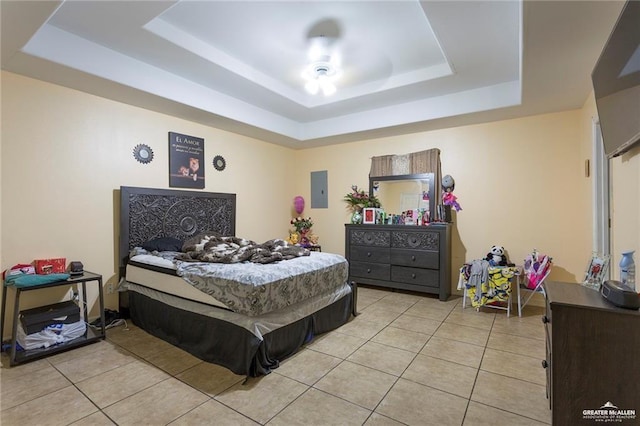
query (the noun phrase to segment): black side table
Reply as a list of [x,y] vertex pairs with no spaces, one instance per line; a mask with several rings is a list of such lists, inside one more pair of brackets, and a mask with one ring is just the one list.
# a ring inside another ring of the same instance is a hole
[[[83,275],[72,277],[66,280],[26,287],[15,287],[16,292],[13,316],[13,322],[11,338],[10,361],[10,366],[34,360],[56,353],[65,351],[92,343],[106,338],[104,310],[104,298],[102,284],[102,276],[91,272],[85,271]],[[22,292],[33,291],[41,289],[62,286],[69,286],[77,284],[82,284],[82,319],[88,323],[87,297],[86,286],[86,282],[94,282],[98,283],[101,323],[101,330],[94,330],[88,326],[84,335],[75,339],[56,345],[45,348],[41,348],[16,352],[16,346],[17,330],[20,310],[19,307],[20,296]],[[3,333],[4,329],[7,294],[7,286],[3,285],[3,291],[2,312],[0,320],[0,341],[4,342],[4,337]]]

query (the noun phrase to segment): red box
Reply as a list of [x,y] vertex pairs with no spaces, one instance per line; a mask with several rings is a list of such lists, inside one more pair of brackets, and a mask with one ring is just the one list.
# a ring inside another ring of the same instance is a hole
[[64,273],[66,269],[66,258],[54,258],[50,259],[35,259],[34,264],[36,270],[36,274],[41,274],[45,275],[53,273]]

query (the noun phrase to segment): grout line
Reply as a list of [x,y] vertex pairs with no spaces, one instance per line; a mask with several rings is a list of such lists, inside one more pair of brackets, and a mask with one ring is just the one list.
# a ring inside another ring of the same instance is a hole
[[[442,320],[436,320],[413,315],[419,319],[425,319],[431,321],[438,321],[438,325],[431,335],[394,326],[393,322],[403,315],[413,316],[406,312],[420,302],[418,299],[402,312],[397,314],[395,318],[384,326],[383,328],[368,339],[356,336],[352,336],[344,333],[340,333],[339,328],[330,332],[334,332],[363,340],[363,343],[356,348],[343,358],[315,350],[304,345],[303,349],[308,350],[338,359],[339,361],[336,365],[330,368],[319,378],[310,385],[279,373],[277,369],[273,371],[278,375],[308,387],[304,391],[275,414],[268,419],[265,423],[271,421],[312,389],[322,392],[327,395],[340,399],[355,406],[363,408],[370,412],[365,422],[371,419],[376,410],[397,384],[401,378],[402,379],[460,398],[468,399],[463,416],[463,422],[467,415],[473,393],[477,384],[480,371],[539,386],[544,387],[544,385],[526,380],[482,369],[482,361],[488,349],[499,351],[509,354],[521,355],[530,358],[536,359],[536,357],[531,357],[515,352],[511,352],[507,350],[489,348],[488,343],[495,326],[503,317],[499,318],[494,312],[490,330],[484,345],[482,346],[462,341],[458,341],[463,343],[472,345],[483,348],[480,364],[478,365],[469,398],[465,398],[449,392],[402,377],[411,365],[417,358],[429,343],[448,318],[453,314],[461,307],[460,302],[454,305]],[[349,362],[396,377],[391,385],[372,410],[354,402],[315,387],[316,384],[345,362]],[[359,364],[347,359],[368,343],[370,342],[404,351],[413,355],[407,365],[399,375],[392,374],[367,365]],[[246,415],[223,403],[215,398],[238,384],[241,379],[223,390],[216,395],[210,396],[201,390],[177,377],[177,375],[182,374],[187,371],[200,365],[203,361],[174,374],[170,373],[151,363],[146,359],[132,352],[124,346],[109,339],[105,340],[117,349],[119,348],[125,351],[132,356],[135,360],[139,360],[152,367],[167,374],[169,377],[138,391],[133,394],[112,403],[103,408],[107,408],[123,400],[131,397],[171,378],[173,378],[195,390],[207,396],[207,400],[177,417],[174,421],[184,416],[212,400],[253,422],[255,421]],[[372,341],[374,338],[389,327],[398,328],[403,330],[426,335],[428,338],[418,352],[409,351],[405,349],[379,342]],[[104,415],[110,420],[114,422],[106,413],[73,382],[52,363],[50,359],[44,359],[67,380]],[[544,424],[543,421],[515,412],[499,407],[495,407],[489,404],[484,405]],[[521,338],[527,338],[534,341],[544,342],[544,339],[537,339],[507,332],[504,330],[495,332],[510,335],[514,335]],[[92,378],[121,367],[128,364],[123,364],[82,380],[77,383],[81,383]],[[370,306],[382,300],[395,293],[391,293],[382,297],[370,305]],[[378,413],[375,413],[379,415],[397,422],[401,423],[399,420],[393,419]],[[454,341],[459,340],[437,337],[440,339],[446,339]],[[453,361],[442,359],[444,361],[459,364]],[[95,412],[83,417],[83,419],[96,413]],[[366,312],[364,309],[360,313]]]
[[180,419],[198,408],[212,401],[210,397],[208,400],[202,402],[202,403],[182,414],[177,417],[169,422],[169,424],[170,424]]
[[496,321],[496,317],[495,314],[492,322],[492,326],[484,346],[482,355],[480,358],[480,362],[476,371],[476,375],[469,395],[463,417],[463,423],[466,418],[470,404],[477,382],[480,370],[481,370],[482,361],[486,352],[487,346],[491,332]]

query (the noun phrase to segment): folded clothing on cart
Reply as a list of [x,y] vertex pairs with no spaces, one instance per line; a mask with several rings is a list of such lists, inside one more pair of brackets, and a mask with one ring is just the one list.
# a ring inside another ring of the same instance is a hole
[[67,280],[71,276],[67,273],[52,273],[54,274],[43,275],[31,274],[11,275],[6,277],[4,284],[6,286],[12,286],[21,288],[41,285],[49,283]]
[[21,348],[27,350],[42,348],[47,348],[51,346],[63,343],[75,339],[84,335],[86,331],[86,326],[85,321],[81,320],[76,322],[68,324],[54,324],[47,326],[41,331],[36,333],[26,334],[21,324],[18,324],[16,341]]

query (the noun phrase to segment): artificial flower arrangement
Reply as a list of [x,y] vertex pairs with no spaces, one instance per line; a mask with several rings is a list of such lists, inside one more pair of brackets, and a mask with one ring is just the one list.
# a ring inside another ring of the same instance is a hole
[[367,207],[380,208],[381,206],[379,199],[375,196],[371,196],[363,190],[358,189],[357,185],[351,186],[352,192],[345,194],[344,200],[352,211],[358,211],[363,209]]
[[290,224],[294,225],[295,231],[290,233],[288,241],[292,244],[300,245],[304,247],[308,247],[312,246],[317,245],[318,241],[318,237],[312,233],[311,229],[313,225],[313,220],[309,217],[305,218],[301,217],[298,217],[291,219]]
[[308,230],[313,226],[313,222],[311,218],[311,217],[304,218],[302,217],[297,217],[292,219],[291,218],[290,224],[292,224],[296,230],[297,232],[301,232],[301,230]]

